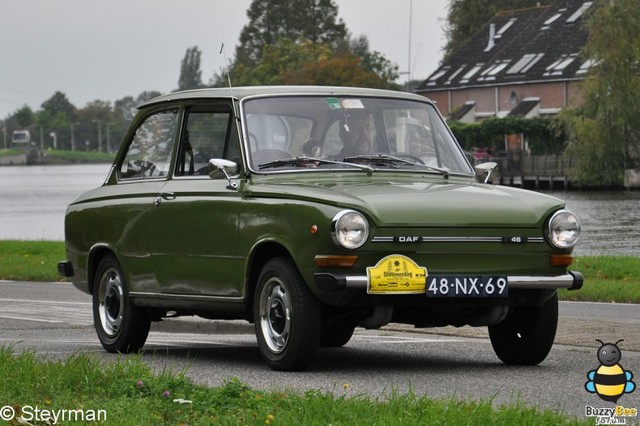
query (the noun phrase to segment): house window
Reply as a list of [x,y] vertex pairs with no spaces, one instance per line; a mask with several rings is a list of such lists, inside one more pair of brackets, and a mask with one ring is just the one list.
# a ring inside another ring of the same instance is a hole
[[480,81],[491,80],[495,80],[495,76],[501,71],[506,68],[511,61],[509,60],[502,60],[504,61],[499,61],[495,63],[483,71],[478,79]]
[[518,18],[511,18],[506,24],[502,26],[498,32],[496,33],[495,38],[499,38],[514,24],[517,19]]
[[576,75],[579,75],[586,74],[590,68],[594,65],[596,61],[591,59],[589,59],[582,64],[578,70],[577,69]]
[[568,23],[573,23],[579,19],[587,9],[588,9],[592,6],[593,2],[589,1],[584,3],[583,3],[581,7],[569,17],[566,21]]
[[451,84],[454,79],[465,69],[466,65],[463,65],[457,69],[453,74],[451,74],[445,83],[446,84],[448,85]]
[[435,85],[436,81],[441,77],[447,73],[450,69],[449,67],[444,67],[439,71],[437,72],[428,79],[428,85]]
[[547,76],[553,76],[562,75],[563,71],[579,56],[576,54],[569,55],[563,55],[557,60],[546,68],[546,72],[542,75]]
[[550,18],[546,20],[543,24],[543,26],[548,26],[550,25],[558,19],[563,13],[561,11]]
[[460,82],[462,83],[466,83],[482,68],[483,64],[479,64],[475,66],[465,74]]
[[508,74],[512,74],[525,73],[539,61],[544,55],[544,53],[540,53],[536,54],[526,54],[508,70],[505,72]]

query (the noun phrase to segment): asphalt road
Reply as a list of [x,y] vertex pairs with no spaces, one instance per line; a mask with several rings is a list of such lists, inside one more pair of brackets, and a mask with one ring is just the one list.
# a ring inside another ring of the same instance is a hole
[[[376,331],[357,330],[352,340],[343,348],[320,349],[315,360],[306,371],[297,373],[275,372],[267,368],[260,358],[252,326],[242,321],[207,321],[195,319],[173,319],[153,326],[142,359],[158,370],[166,368],[184,371],[197,382],[217,386],[234,377],[257,389],[274,390],[292,389],[301,391],[316,389],[342,395],[384,397],[395,391],[404,393],[410,390],[436,398],[491,399],[497,404],[520,401],[530,405],[559,410],[583,418],[586,406],[613,407],[584,389],[587,373],[599,366],[596,339],[613,342],[624,339],[620,344],[623,368],[634,373],[636,385],[640,382],[640,305],[561,302],[558,336],[549,357],[537,367],[511,367],[503,365],[493,353],[485,328],[448,328],[422,331],[394,324]],[[0,345],[12,344],[17,350],[32,349],[45,357],[63,358],[78,351],[95,353],[106,361],[118,357],[103,351],[93,330],[90,298],[68,284],[48,283],[0,282]],[[640,390],[623,396],[618,403],[627,407],[640,408]],[[627,424],[636,424],[640,418],[627,419]]]

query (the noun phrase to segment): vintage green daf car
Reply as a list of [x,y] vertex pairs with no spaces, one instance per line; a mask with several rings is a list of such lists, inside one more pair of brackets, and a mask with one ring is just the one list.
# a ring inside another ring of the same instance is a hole
[[496,164],[481,165],[476,174],[433,103],[422,96],[398,92],[355,88],[290,86],[195,90],[168,94],[142,105],[103,185],[80,196],[68,207],[65,224],[67,260],[59,264],[59,273],[71,277],[76,288],[93,295],[93,310],[98,339],[109,352],[136,352],[143,347],[152,322],[186,314],[211,319],[243,319],[254,323],[259,349],[268,366],[279,371],[304,369],[320,346],[344,346],[358,326],[374,330],[393,322],[425,327],[475,325],[488,327],[495,354],[506,364],[536,364],[545,359],[554,341],[558,314],[557,288],[580,289],[583,279],[579,273],[568,271],[580,229],[578,219],[556,198],[528,191],[488,184],[484,178]]

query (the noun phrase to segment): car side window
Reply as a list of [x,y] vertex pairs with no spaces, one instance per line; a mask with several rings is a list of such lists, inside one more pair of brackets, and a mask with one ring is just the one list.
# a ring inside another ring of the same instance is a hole
[[175,139],[178,123],[178,110],[172,110],[155,113],[147,117],[137,128],[130,143],[126,154],[119,171],[119,177],[124,180],[144,179],[155,178],[166,176],[169,169],[171,154]]
[[200,108],[187,110],[186,121],[186,128],[182,135],[178,153],[178,159],[175,176],[208,175],[208,161],[213,158],[224,158],[240,164],[241,158],[238,135],[230,109],[220,108],[204,110]]

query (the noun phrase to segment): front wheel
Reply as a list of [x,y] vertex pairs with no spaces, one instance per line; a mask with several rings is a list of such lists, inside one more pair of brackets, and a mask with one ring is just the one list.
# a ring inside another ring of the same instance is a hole
[[514,365],[536,365],[542,362],[550,351],[554,341],[557,327],[558,315],[558,303],[557,292],[552,297],[540,306],[512,306],[504,320],[498,324],[489,327],[490,340],[496,354],[505,364]]
[[287,258],[275,258],[266,263],[259,277],[254,300],[254,318],[256,334],[261,355],[267,364],[274,370],[287,371],[295,371],[304,369],[312,359],[319,345],[321,329],[321,312],[319,304],[312,295],[292,261]]
[[114,256],[108,255],[101,260],[97,269],[94,282],[93,299],[93,309],[94,325],[99,339],[104,349],[110,352],[128,353],[137,352],[141,349],[146,341],[150,328],[150,317],[146,311],[133,305],[129,296],[124,276],[118,262]]

